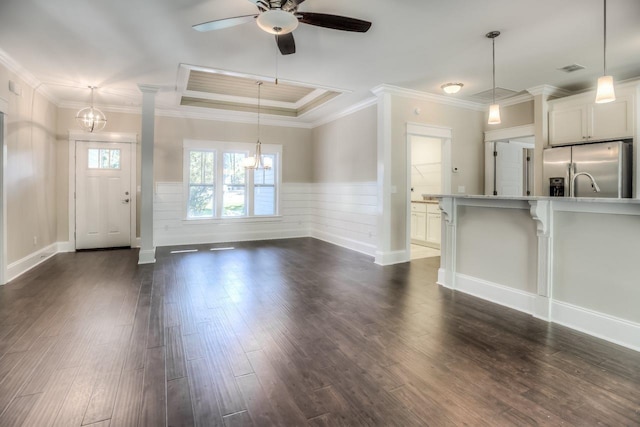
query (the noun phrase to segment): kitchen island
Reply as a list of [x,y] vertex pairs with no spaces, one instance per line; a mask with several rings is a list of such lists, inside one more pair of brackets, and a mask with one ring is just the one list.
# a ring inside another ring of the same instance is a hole
[[477,296],[530,314],[544,320],[561,324],[640,351],[640,199],[626,199],[474,196],[438,196],[442,213],[442,253],[438,281],[440,285]]

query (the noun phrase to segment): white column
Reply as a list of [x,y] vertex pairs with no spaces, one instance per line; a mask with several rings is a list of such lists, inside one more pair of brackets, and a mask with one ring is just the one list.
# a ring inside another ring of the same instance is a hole
[[457,221],[456,206],[456,200],[451,197],[443,197],[439,204],[444,220],[444,234],[441,245],[441,265],[438,272],[438,284],[448,288],[455,289],[456,259],[456,225]]
[[552,224],[551,205],[551,201],[542,200],[537,201],[529,201],[531,218],[536,222],[538,242],[537,249],[537,294],[533,309],[533,316],[547,321],[551,321],[552,271],[552,247],[551,228]]
[[7,226],[6,205],[5,176],[7,157],[6,141],[5,122],[5,115],[8,111],[8,102],[0,97],[0,235],[0,285],[5,284],[6,278],[7,260],[6,256],[7,246]]
[[141,152],[141,196],[140,219],[140,229],[141,245],[139,255],[139,264],[144,264],[155,263],[155,250],[153,234],[153,212],[154,178],[153,174],[154,142],[155,108],[155,97],[160,87],[155,86],[143,85],[138,85],[140,90],[143,94],[142,109]]
[[377,148],[377,191],[378,195],[377,210],[377,234],[378,240],[375,258],[375,263],[382,265],[386,265],[390,263],[388,257],[391,252],[391,232],[392,228],[391,219],[391,204],[392,182],[391,178],[392,168],[392,150],[391,95],[383,90],[374,91],[378,99],[378,125]]

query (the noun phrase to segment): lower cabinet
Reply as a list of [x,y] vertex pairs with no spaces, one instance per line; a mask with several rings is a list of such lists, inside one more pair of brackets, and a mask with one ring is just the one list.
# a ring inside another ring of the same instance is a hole
[[441,214],[438,204],[416,203],[411,203],[411,239],[412,243],[418,244],[440,249],[441,233]]

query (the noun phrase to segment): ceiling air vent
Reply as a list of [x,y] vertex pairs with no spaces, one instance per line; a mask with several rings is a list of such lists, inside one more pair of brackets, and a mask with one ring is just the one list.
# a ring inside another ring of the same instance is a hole
[[558,70],[563,71],[567,73],[575,72],[576,71],[585,69],[585,67],[581,65],[577,64],[573,63],[575,64],[568,65],[560,68],[558,68]]
[[[474,94],[468,97],[469,100],[477,102],[486,103],[491,103],[493,100],[493,88],[488,90]],[[495,99],[500,100],[508,98],[514,96],[518,94],[518,92],[500,87],[495,87]]]

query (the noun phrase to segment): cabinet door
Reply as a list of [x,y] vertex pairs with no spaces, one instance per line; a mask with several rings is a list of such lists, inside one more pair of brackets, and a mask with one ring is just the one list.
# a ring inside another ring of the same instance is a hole
[[411,239],[417,239],[417,213],[412,211],[411,216],[411,223],[410,227],[411,235]]
[[588,106],[589,118],[589,129],[588,136],[590,140],[602,140],[620,138],[633,137],[634,129],[634,106],[631,97],[618,97],[614,102],[599,104],[593,104]]
[[416,234],[415,239],[423,241],[427,240],[426,229],[427,228],[426,221],[426,217],[427,217],[426,213],[420,212],[416,212]]
[[553,145],[579,142],[585,140],[587,135],[587,114],[585,105],[575,105],[571,106],[554,107],[549,113],[549,143]]
[[427,233],[426,240],[431,243],[440,244],[441,242],[441,213],[429,213],[427,216]]

